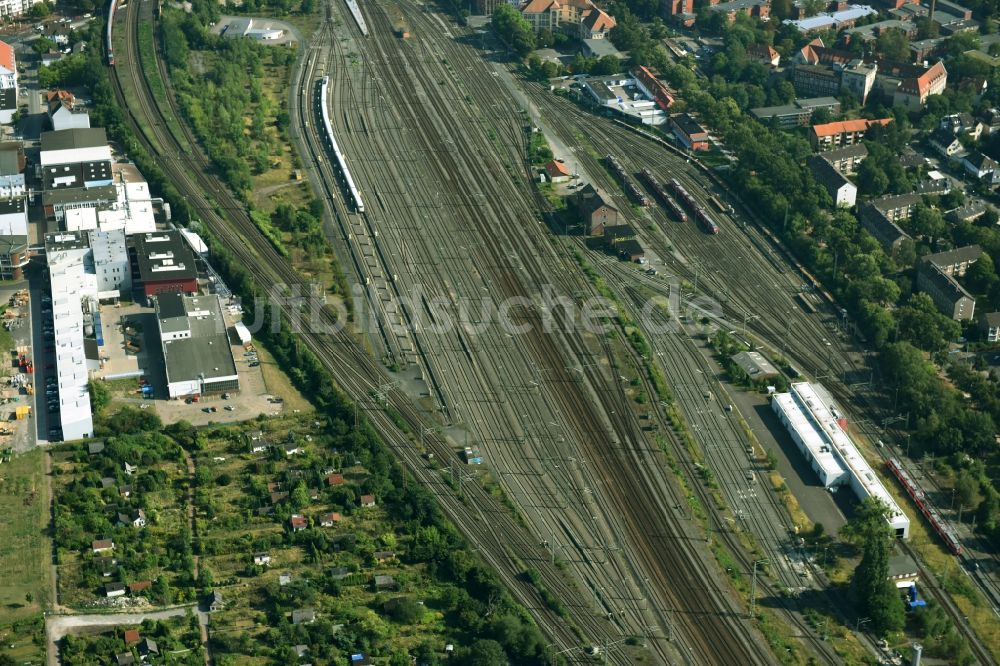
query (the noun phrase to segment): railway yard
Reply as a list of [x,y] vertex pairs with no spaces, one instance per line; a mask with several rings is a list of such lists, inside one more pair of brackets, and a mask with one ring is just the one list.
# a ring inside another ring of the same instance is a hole
[[[357,289],[354,329],[346,330],[330,309],[298,334],[374,424],[415,478],[433,490],[443,508],[501,576],[569,662],[588,660],[587,649],[597,645],[610,663],[767,664],[778,660],[712,553],[718,546],[730,552],[745,581],[758,560],[770,562],[755,591],[792,630],[792,651],[837,664],[832,646],[804,622],[795,595],[823,587],[822,573],[796,545],[795,527],[748,446],[743,417],[731,407],[708,349],[699,336],[702,316],[687,305],[712,302],[707,318],[827,383],[837,399],[859,406],[875,423],[887,416],[863,388],[871,374],[866,353],[846,334],[837,314],[807,311],[800,303],[804,277],[698,166],[628,127],[587,113],[538,84],[514,82],[506,66],[468,44],[475,35],[420,3],[394,2],[394,17],[377,1],[362,5],[328,0],[325,17],[309,40],[293,76],[290,103],[293,137],[315,189],[327,203],[326,229]],[[136,25],[152,20],[153,2],[133,2],[118,12],[114,29],[128,33],[112,76],[124,108],[127,89],[141,104],[129,108],[129,122],[218,242],[226,246],[260,285],[299,285],[303,280],[267,240],[195,148],[195,138],[166,119],[181,113],[155,99],[140,69]],[[553,237],[541,214],[548,204],[529,183],[528,142],[533,125],[572,150],[577,171],[611,195],[641,238],[656,272],[587,252],[582,240]],[[646,169],[663,184],[675,178],[711,216],[719,233],[669,218],[660,205],[634,208],[615,177],[600,162],[610,154],[633,176]],[[583,255],[631,319],[649,328],[650,359],[637,354],[607,308],[590,316],[603,330],[581,324],[583,308],[601,298],[600,288],[579,268]],[[700,462],[687,450],[658,402],[648,363],[657,365],[699,450]],[[525,567],[533,568],[567,611],[560,616],[524,578]],[[702,464],[712,469],[726,507],[719,509],[697,478]],[[455,454],[465,446],[479,452],[484,466],[464,465]],[[297,317],[298,303],[282,300],[283,314]],[[417,39],[397,38],[401,19]],[[969,634],[976,655],[989,662],[985,649]]]

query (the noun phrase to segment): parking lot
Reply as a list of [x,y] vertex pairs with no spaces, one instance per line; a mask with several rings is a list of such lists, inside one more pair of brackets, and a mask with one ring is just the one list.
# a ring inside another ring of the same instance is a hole
[[[165,424],[185,420],[195,425],[240,421],[254,418],[260,414],[275,415],[281,411],[283,404],[268,392],[256,350],[252,345],[246,349],[237,343],[231,347],[239,377],[240,390],[224,394],[200,395],[197,400],[169,398],[155,312],[152,308],[132,303],[117,305],[102,305],[101,315],[104,326],[104,345],[101,349],[101,369],[96,377],[107,380],[113,388],[113,402],[117,404],[131,404],[154,410]],[[227,328],[239,320],[240,313],[227,311],[225,317]],[[140,375],[151,388],[144,399],[141,391]]]

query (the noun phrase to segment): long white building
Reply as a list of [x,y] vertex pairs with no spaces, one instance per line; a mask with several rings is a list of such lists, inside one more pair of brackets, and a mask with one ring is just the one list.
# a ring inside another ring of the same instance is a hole
[[860,501],[870,496],[879,499],[889,510],[888,522],[898,538],[908,538],[910,522],[861,454],[846,430],[844,417],[837,411],[825,390],[808,382],[792,383],[790,392],[772,395],[772,408],[789,432],[798,447],[827,489],[848,484]]
[[85,350],[83,307],[89,307],[89,295],[96,292],[96,274],[87,268],[93,259],[87,236],[82,233],[60,233],[46,234],[45,243],[52,294],[53,325],[59,410],[58,419],[64,441],[92,436],[94,428],[88,386],[88,367]]

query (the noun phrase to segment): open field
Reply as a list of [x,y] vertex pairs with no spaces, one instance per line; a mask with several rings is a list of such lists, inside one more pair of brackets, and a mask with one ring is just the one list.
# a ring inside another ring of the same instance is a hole
[[256,346],[261,369],[266,390],[269,394],[284,398],[283,409],[287,412],[293,412],[297,410],[303,412],[312,411],[313,407],[291,382],[288,377],[281,369],[274,358],[264,345],[257,342]]
[[40,612],[49,598],[49,564],[51,560],[51,542],[48,534],[49,510],[48,488],[46,484],[43,451],[36,449],[30,453],[12,458],[10,463],[0,465],[0,530],[4,536],[0,543],[0,625],[23,619]]

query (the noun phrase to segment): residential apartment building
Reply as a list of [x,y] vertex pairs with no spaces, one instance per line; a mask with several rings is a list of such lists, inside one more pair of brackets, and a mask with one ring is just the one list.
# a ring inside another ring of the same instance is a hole
[[879,63],[876,84],[886,96],[892,99],[894,105],[901,106],[914,111],[921,109],[929,96],[942,94],[947,84],[947,71],[941,61],[926,67],[920,64],[901,63],[884,61]]
[[771,0],[732,0],[734,1],[710,5],[709,10],[715,13],[720,13],[726,16],[728,23],[732,24],[735,20],[737,15],[742,14],[747,16],[756,17],[766,21],[770,18],[771,4]]
[[615,19],[599,8],[590,0],[530,0],[521,10],[522,15],[536,31],[544,29],[563,32],[582,39],[603,39],[615,25]]
[[975,313],[975,298],[950,275],[946,273],[939,267],[931,262],[923,261],[918,269],[917,276],[917,288],[921,291],[928,294],[941,312],[952,319],[959,321],[973,320]]
[[870,203],[861,205],[859,220],[863,228],[871,234],[880,244],[886,253],[892,255],[899,251],[905,244],[912,243],[912,238],[901,229],[896,223],[889,219]]
[[983,254],[982,248],[978,245],[971,245],[924,256],[921,260],[926,263],[932,263],[947,275],[955,277],[963,277],[970,266],[976,262]]
[[9,19],[21,16],[25,14],[30,10],[32,6],[43,0],[0,0],[0,19]]
[[780,63],[780,54],[772,47],[768,45],[752,44],[746,48],[747,56],[752,60],[764,64],[770,67],[778,67]]
[[870,128],[877,125],[886,125],[892,121],[891,117],[876,120],[860,119],[836,122],[812,126],[809,134],[811,143],[816,150],[823,151],[839,147],[849,146],[860,142]]
[[810,97],[835,96],[839,93],[841,85],[841,74],[828,65],[795,65],[793,72],[793,84],[796,94]]
[[868,155],[868,150],[864,143],[861,143],[829,151],[820,154],[819,157],[830,163],[833,168],[838,172],[844,175],[851,175],[855,173],[861,163]]
[[857,187],[830,163],[817,154],[807,158],[807,164],[817,182],[827,190],[834,202],[835,206],[843,208],[850,208],[855,205],[857,196]]
[[661,0],[660,12],[664,19],[670,20],[685,27],[689,27],[693,26],[696,20],[696,15],[694,11],[694,0]]
[[14,48],[5,42],[0,41],[0,89],[11,89],[16,90],[18,81],[16,59]]
[[887,196],[872,200],[871,205],[877,209],[884,216],[891,221],[898,222],[911,219],[922,199],[921,195],[917,194],[906,194],[902,195]]
[[808,126],[814,111],[821,108],[829,110],[833,113],[838,113],[840,109],[840,101],[834,97],[820,97],[818,98],[810,98],[796,99],[793,104],[770,107],[762,107],[751,109],[751,114],[761,121],[766,123],[775,122],[780,129],[789,129]]

